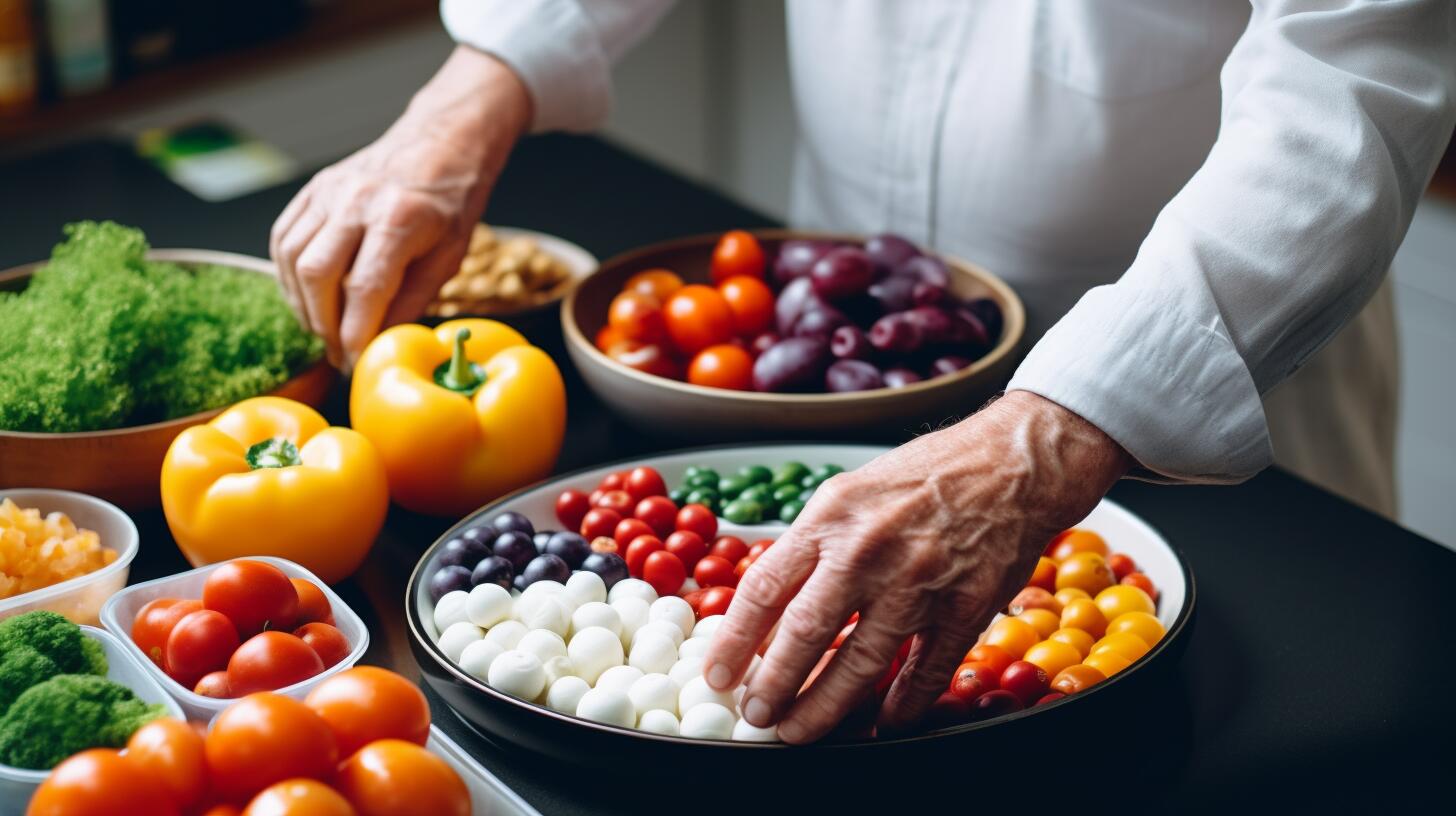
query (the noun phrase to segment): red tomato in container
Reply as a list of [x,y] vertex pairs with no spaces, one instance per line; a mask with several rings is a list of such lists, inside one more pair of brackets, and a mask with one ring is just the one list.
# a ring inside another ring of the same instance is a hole
[[300,578],[290,578],[299,599],[296,620],[298,625],[316,622],[326,623],[331,625],[335,623],[330,602],[319,586],[306,579]]
[[968,702],[972,701],[984,693],[998,688],[1000,673],[989,664],[977,662],[970,662],[960,665],[951,681],[950,692]]
[[161,598],[149,602],[141,608],[134,620],[131,631],[131,636],[136,645],[158,666],[164,665],[165,649],[168,636],[179,621],[192,612],[203,609],[200,600],[187,599]]
[[332,666],[347,658],[351,648],[347,639],[337,627],[325,623],[316,622],[303,625],[292,633],[317,653],[325,669]]
[[717,532],[717,519],[711,510],[700,504],[687,504],[680,509],[676,521],[676,529],[681,530],[688,530],[694,532],[705,541],[713,539]]
[[717,586],[736,587],[739,578],[735,573],[733,563],[719,556],[708,555],[698,561],[693,571],[694,580],[702,587],[712,587]]
[[687,373],[687,381],[692,384],[707,387],[746,391],[753,389],[753,357],[747,350],[731,344],[718,344],[702,350],[690,362]]
[[720,283],[734,276],[744,275],[760,279],[764,278],[766,261],[765,254],[757,239],[749,232],[742,230],[733,230],[726,233],[721,237],[714,250],[711,262],[711,278],[714,283]]
[[726,535],[716,539],[709,550],[709,554],[731,562],[735,563],[748,556],[750,549],[744,541],[736,536]]
[[213,790],[225,800],[244,800],[273,783],[293,778],[331,779],[337,767],[339,751],[328,724],[302,702],[274,693],[261,693],[248,696],[222,711],[213,722],[203,741]]
[[626,338],[646,343],[656,343],[666,339],[667,333],[661,302],[653,297],[634,292],[625,291],[618,294],[611,302],[608,312],[608,325]]
[[605,353],[614,346],[629,339],[620,332],[609,324],[604,326],[595,334],[594,343],[597,349]]
[[226,616],[215,610],[204,609],[190,613],[177,622],[168,636],[164,660],[164,671],[185,688],[192,688],[207,673],[225,668],[239,641],[236,628]]
[[765,551],[773,545],[774,539],[759,539],[750,545],[746,556],[755,560]]
[[665,481],[655,469],[643,466],[639,466],[632,469],[628,474],[624,488],[635,502],[651,496],[665,496],[667,492]]
[[634,505],[634,501],[629,493],[623,489],[614,489],[603,492],[595,506],[615,511],[620,516],[624,517],[631,512]]
[[1119,582],[1129,574],[1138,570],[1132,558],[1122,553],[1116,553],[1109,556],[1107,560],[1108,566],[1112,569],[1114,577]]
[[234,697],[228,682],[226,669],[210,672],[202,677],[193,688],[193,692],[199,695],[216,699],[229,699]]
[[468,788],[458,774],[444,760],[418,745],[400,740],[375,740],[341,764],[335,783],[337,790],[352,803],[360,816],[401,816],[419,814],[434,816],[471,816],[471,800]]
[[608,508],[596,507],[585,514],[578,533],[591,540],[601,537],[612,537],[616,527],[622,519],[621,515],[616,511]]
[[669,270],[660,268],[645,270],[635,274],[627,280],[623,287],[623,291],[629,291],[655,298],[659,303],[664,302],[675,292],[683,286],[683,281],[677,274]]
[[654,533],[660,537],[667,536],[674,531],[678,509],[677,505],[670,499],[662,495],[653,495],[640,500],[634,509],[633,515],[645,522],[651,527]]
[[579,490],[570,489],[561,493],[556,500],[555,512],[558,519],[567,530],[578,530],[586,514],[593,506],[590,500],[589,494]]
[[626,547],[635,539],[642,536],[655,536],[655,530],[645,521],[635,518],[623,518],[615,527],[612,536],[617,542],[620,547]]
[[731,587],[716,586],[704,590],[698,608],[700,618],[709,616],[726,614],[735,593],[735,589]]
[[170,816],[181,812],[162,780],[144,772],[127,757],[113,749],[90,749],[73,755],[55,767],[35,791],[25,812],[34,816],[131,816],[136,813],[151,816]]
[[[707,553],[709,549],[701,537],[690,530],[678,530],[669,535],[665,542],[665,548],[680,558],[686,570],[693,571]],[[707,587],[700,582],[700,586]]]
[[1016,658],[1003,648],[989,644],[981,644],[972,648],[967,654],[965,662],[977,662],[991,666],[999,681],[1000,676],[1011,663],[1015,662]]
[[298,594],[288,576],[277,567],[260,561],[236,560],[220,565],[208,575],[203,587],[202,602],[204,609],[220,612],[232,622],[239,637],[246,638],[268,629],[292,629],[296,623],[299,601]]
[[649,554],[643,564],[642,579],[652,586],[659,596],[676,595],[686,581],[686,570],[681,559],[672,553],[660,549]]
[[734,329],[741,337],[751,337],[759,334],[768,328],[774,316],[775,298],[769,287],[757,278],[740,275],[725,280],[718,287],[732,314]]
[[207,787],[203,736],[185,721],[164,716],[145,725],[132,734],[126,745],[126,756],[138,769],[138,775],[160,780],[176,803],[185,807],[193,805],[202,799]]
[[627,478],[630,471],[618,471],[610,472],[600,480],[597,486],[601,491],[620,490],[625,489]]
[[1035,664],[1022,660],[1018,660],[1009,665],[1001,675],[999,682],[1000,688],[1010,692],[1015,695],[1023,707],[1030,705],[1051,691],[1049,679],[1046,672]]
[[347,756],[373,741],[381,739],[403,739],[423,746],[429,737],[430,713],[427,701],[418,686],[396,673],[374,666],[355,666],[323,681],[308,694],[304,704],[325,721],[333,734],[341,754]]
[[650,534],[644,534],[633,539],[626,547],[623,556],[631,576],[641,578],[648,556],[665,548],[663,542],[655,536]]
[[644,373],[672,379],[682,379],[683,372],[681,364],[662,344],[650,343],[645,344],[635,340],[624,340],[608,348],[605,352],[611,359],[625,366]]
[[707,286],[694,284],[683,287],[670,298],[665,307],[667,331],[677,349],[685,355],[692,355],[710,346],[727,342],[733,335],[733,315],[726,301],[718,291]]
[[1120,580],[1119,583],[1125,585],[1133,586],[1143,590],[1146,593],[1156,602],[1159,597],[1159,593],[1149,577],[1141,572],[1132,572]]
[[235,695],[241,696],[260,691],[273,691],[305,680],[322,672],[325,666],[318,652],[297,636],[277,631],[265,631],[247,640],[234,651],[227,664],[229,687]]

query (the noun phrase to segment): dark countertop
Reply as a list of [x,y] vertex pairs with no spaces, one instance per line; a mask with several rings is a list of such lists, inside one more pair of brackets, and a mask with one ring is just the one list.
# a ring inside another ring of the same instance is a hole
[[[1147,737],[1119,741],[1114,749],[1095,735],[1073,734],[1033,756],[1014,757],[1044,789],[1008,788],[1005,777],[979,773],[991,759],[966,757],[967,777],[920,779],[890,761],[866,784],[847,768],[841,804],[825,791],[824,805],[854,811],[860,790],[880,790],[911,806],[948,802],[973,806],[990,798],[1083,808],[1162,812],[1296,806],[1300,812],[1340,812],[1450,802],[1449,778],[1456,769],[1456,696],[1438,683],[1456,674],[1456,639],[1442,610],[1456,581],[1456,554],[1276,469],[1235,487],[1163,487],[1125,481],[1111,495],[1157,527],[1190,561],[1198,583],[1198,616],[1182,662],[1143,704],[1125,711],[1125,731]],[[201,203],[131,156],[125,147],[89,142],[0,168],[0,268],[46,256],[65,221],[105,217],[142,227],[156,246],[202,247],[265,255],[270,222],[302,181],[225,203]],[[496,189],[486,220],[558,233],[604,258],[636,245],[679,235],[771,223],[760,215],[596,139],[549,135],[524,142]],[[628,812],[671,807],[767,809],[725,769],[705,769],[701,799],[651,798],[631,802],[603,796],[604,779],[583,783],[557,767],[497,748],[466,731],[433,695],[437,722],[544,813]],[[394,510],[365,568],[338,589],[367,618],[373,637],[366,659],[417,676],[401,614],[405,581],[419,554],[450,523]],[[614,418],[584,389],[561,350],[550,315],[519,327],[555,355],[568,379],[570,412],[560,471],[674,447],[678,442],[646,437]],[[186,569],[158,512],[138,514],[144,545],[131,574],[135,582]],[[344,404],[338,395],[325,412],[343,422]],[[603,757],[604,771],[631,777]]]

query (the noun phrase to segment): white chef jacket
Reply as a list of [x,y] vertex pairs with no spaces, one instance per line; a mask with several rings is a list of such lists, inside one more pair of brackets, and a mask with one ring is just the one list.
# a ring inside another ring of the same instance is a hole
[[[1456,0],[790,0],[787,13],[792,77],[802,137],[796,156],[791,218],[797,225],[872,233],[887,230],[984,265],[1012,283],[1028,304],[1030,337],[1040,337],[1009,384],[1048,397],[1098,425],[1153,473],[1174,480],[1225,482],[1246,478],[1272,462],[1262,395],[1290,375],[1362,309],[1379,287],[1456,120]],[[611,100],[609,64],[649,31],[671,0],[442,0],[444,24],[456,40],[496,55],[519,73],[535,99],[535,129],[587,130],[604,122]]]

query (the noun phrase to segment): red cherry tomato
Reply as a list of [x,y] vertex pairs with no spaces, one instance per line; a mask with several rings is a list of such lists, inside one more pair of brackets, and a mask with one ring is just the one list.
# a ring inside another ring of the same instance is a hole
[[594,344],[596,348],[604,353],[608,352],[611,348],[619,344],[629,340],[620,331],[608,324],[599,329],[594,339]]
[[288,576],[277,567],[263,562],[239,559],[220,565],[207,576],[202,593],[202,606],[206,609],[220,612],[232,622],[240,638],[246,638],[270,628],[292,630],[297,618],[298,594]]
[[692,355],[707,347],[727,342],[734,335],[732,313],[722,295],[716,290],[707,286],[692,284],[679,289],[667,302],[665,309],[668,332],[674,345],[683,355]]
[[204,675],[193,688],[193,692],[202,696],[218,699],[229,699],[234,697],[228,682],[226,670],[217,670]]
[[707,591],[703,589],[698,589],[690,592],[682,596],[689,604],[693,611],[696,618],[700,619],[704,617],[700,610],[702,598]]
[[662,477],[654,468],[640,466],[633,468],[629,473],[624,488],[635,502],[651,496],[665,496],[667,492],[666,484]]
[[763,281],[754,277],[739,275],[727,279],[720,283],[718,288],[732,313],[734,329],[740,337],[752,337],[767,329],[774,316],[775,300],[773,293]]
[[717,534],[717,519],[711,510],[700,504],[687,504],[680,509],[676,521],[676,529],[693,531],[705,541],[712,540]]
[[583,518],[593,505],[588,494],[580,490],[568,489],[558,496],[555,506],[555,514],[565,529],[572,530],[579,529]]
[[774,543],[773,539],[759,539],[749,546],[747,557],[755,560]]
[[672,500],[663,495],[651,495],[638,502],[633,511],[635,517],[647,523],[660,538],[668,535],[674,530],[678,508]]
[[645,564],[649,555],[664,549],[664,543],[655,536],[650,534],[645,534],[635,538],[626,546],[624,558],[628,566],[629,574],[633,577],[642,578]]
[[301,578],[290,578],[299,599],[297,618],[297,625],[316,622],[335,624],[331,603],[318,585],[307,579]]
[[600,504],[607,491],[600,488],[594,488],[588,496],[589,506],[592,508],[598,507]]
[[234,694],[242,696],[255,692],[277,690],[305,680],[322,672],[325,667],[319,654],[299,637],[280,631],[265,631],[247,640],[234,651],[227,665],[229,687]]
[[690,362],[687,373],[687,381],[692,384],[706,387],[745,391],[753,390],[753,358],[749,352],[737,346],[727,343],[710,346],[697,353]]
[[188,614],[202,609],[201,601],[190,599],[160,598],[149,602],[141,608],[133,622],[131,636],[136,645],[158,666],[163,666],[167,638],[177,623]]
[[992,666],[984,663],[971,662],[960,665],[951,681],[950,692],[967,701],[972,701],[981,695],[998,687],[999,675]]
[[277,782],[293,778],[331,779],[336,772],[339,756],[337,744],[328,724],[302,702],[279,694],[264,692],[245,697],[222,711],[213,721],[203,741],[213,793],[223,800],[246,800],[258,791]]
[[659,596],[675,595],[682,587],[686,579],[686,570],[681,560],[672,553],[661,549],[650,553],[643,564],[641,577],[656,590]]
[[974,719],[974,711],[971,700],[960,698],[951,691],[946,691],[937,698],[926,712],[925,719],[926,725],[932,729],[952,727],[970,722]]
[[1013,693],[1004,689],[998,689],[981,694],[972,704],[973,718],[979,720],[990,719],[1021,710],[1026,707],[1018,697]]
[[336,626],[318,622],[313,622],[298,628],[293,634],[304,642],[317,653],[325,669],[345,660],[351,650],[348,640]]
[[623,287],[623,291],[631,291],[652,297],[662,303],[684,284],[680,276],[669,270],[659,268],[645,270],[635,274],[627,280]]
[[579,533],[590,540],[603,536],[611,538],[617,525],[623,519],[617,511],[607,508],[595,507],[584,516]]
[[726,614],[736,590],[731,587],[717,586],[704,590],[699,606],[699,617],[705,617]]
[[1159,593],[1149,577],[1141,572],[1132,572],[1120,580],[1119,583],[1125,585],[1134,586],[1142,590],[1146,593],[1156,602],[1159,597]]
[[734,570],[737,577],[741,579],[748,569],[757,559],[750,556],[746,556],[738,561]]
[[1135,563],[1131,557],[1121,553],[1115,553],[1108,556],[1107,563],[1115,578],[1119,582],[1129,574],[1137,570]]
[[206,791],[206,762],[202,734],[185,721],[168,717],[154,720],[134,732],[127,742],[125,757],[135,765],[138,771],[137,776],[160,780],[168,789],[174,801],[185,807],[190,807],[201,800]]
[[1045,671],[1035,664],[1021,659],[1010,664],[1001,675],[999,682],[1000,688],[1013,693],[1024,707],[1030,705],[1051,691],[1049,679]]
[[635,503],[630,494],[624,488],[605,491],[599,500],[597,507],[613,510],[621,516],[625,516],[630,513]]
[[1057,569],[1056,561],[1044,556],[1039,558],[1031,577],[1027,582],[1028,586],[1040,588],[1050,592],[1056,592],[1055,581]]
[[726,233],[721,237],[714,250],[711,263],[711,278],[717,284],[739,274],[761,279],[765,276],[765,254],[757,239],[745,230],[733,230]]
[[640,536],[655,536],[655,530],[645,521],[635,518],[625,518],[615,526],[612,536],[617,542],[620,547],[626,547],[632,541]]
[[697,562],[693,572],[694,580],[702,587],[724,586],[729,587],[736,587],[739,577],[735,574],[733,563],[719,556],[708,555]]
[[1068,695],[1061,692],[1053,691],[1038,699],[1035,704],[1038,706],[1054,702],[1063,698]]
[[635,292],[625,291],[618,294],[609,305],[608,316],[608,324],[623,336],[629,339],[650,343],[659,342],[666,338],[666,323],[661,303],[657,298]]
[[616,490],[621,490],[625,488],[629,472],[628,470],[610,472],[599,481],[597,487],[603,491]]
[[164,660],[164,671],[185,688],[193,688],[203,675],[226,667],[229,659],[239,644],[237,630],[226,616],[215,610],[204,609],[190,613],[177,622],[168,637]]
[[736,562],[749,556],[750,548],[743,540],[735,536],[726,535],[717,539],[710,548],[709,554],[731,562]]
[[990,644],[981,644],[972,648],[968,653],[964,662],[977,662],[991,666],[999,685],[999,679],[1009,665],[1014,662],[1016,658],[1004,648]]
[[[33,816],[130,816],[135,813],[153,816],[169,816],[182,813],[164,779],[143,772],[139,765],[118,751],[110,749],[90,749],[73,755],[55,767],[35,790],[24,812]],[[23,803],[24,793],[19,793],[22,802],[10,801],[18,814]]]
[[679,380],[683,379],[683,366],[664,344],[650,343],[645,344],[635,340],[623,340],[604,351],[609,358],[625,366],[646,374]]
[[708,552],[708,548],[701,537],[690,530],[678,530],[669,535],[665,542],[666,549],[678,556],[687,570],[693,570],[700,561]]

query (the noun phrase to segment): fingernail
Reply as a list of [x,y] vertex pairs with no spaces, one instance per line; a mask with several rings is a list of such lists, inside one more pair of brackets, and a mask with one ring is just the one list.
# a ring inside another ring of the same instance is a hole
[[719,690],[726,690],[731,682],[731,670],[724,664],[718,663],[709,668],[705,676],[708,684],[712,687]]
[[772,707],[766,702],[760,698],[754,697],[746,701],[743,705],[744,718],[756,727],[768,727],[772,721]]
[[781,740],[792,743],[798,741],[803,735],[803,729],[797,722],[787,721],[778,726],[777,732]]

